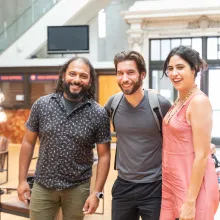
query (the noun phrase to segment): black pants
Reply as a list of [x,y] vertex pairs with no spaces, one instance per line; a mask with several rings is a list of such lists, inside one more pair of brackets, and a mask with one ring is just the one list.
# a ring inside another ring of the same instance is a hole
[[162,180],[150,183],[134,183],[126,181],[118,177],[115,182],[112,189],[112,220],[139,220],[140,216],[144,220],[159,220],[160,214],[162,188],[161,190]]

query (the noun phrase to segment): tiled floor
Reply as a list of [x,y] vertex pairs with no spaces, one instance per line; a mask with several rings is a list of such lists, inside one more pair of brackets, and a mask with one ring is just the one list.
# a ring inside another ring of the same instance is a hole
[[[112,153],[111,165],[110,172],[105,186],[104,193],[105,191],[104,209],[104,213],[103,215],[99,214],[90,215],[85,217],[85,220],[111,220],[111,189],[115,179],[117,175],[116,170],[115,172],[113,168],[114,162],[114,154],[115,152],[114,147],[111,151]],[[0,186],[3,187],[7,187],[16,188],[18,183],[17,179],[18,173],[18,165],[19,149],[19,145],[10,145],[9,154],[9,180],[7,184],[3,185]],[[26,220],[26,218],[24,218],[3,213],[1,213],[1,217],[0,220]],[[220,220],[220,206],[217,213],[216,212],[215,220]],[[31,168],[35,168],[34,167],[36,163],[36,160],[34,160],[33,162],[32,160]],[[100,206],[97,212],[102,212],[102,205],[104,204],[100,204]],[[217,151],[217,155],[220,159],[220,149],[218,149]],[[1,198],[4,199],[2,200],[7,199],[5,195]],[[0,173],[0,182],[2,177],[2,173]],[[12,195],[7,195],[8,198]],[[37,153],[36,151],[35,156]]]

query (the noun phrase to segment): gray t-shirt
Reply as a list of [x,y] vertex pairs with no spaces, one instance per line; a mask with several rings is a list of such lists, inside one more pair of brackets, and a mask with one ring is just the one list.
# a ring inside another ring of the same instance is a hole
[[61,98],[61,101],[66,108],[69,115],[71,112],[72,112],[79,102],[80,101],[74,101],[66,99],[63,95]]
[[[114,121],[115,129],[117,136],[117,147],[116,168],[117,168],[119,177],[125,180],[136,183],[146,183],[161,180],[162,176],[161,165],[162,167],[162,138],[160,133],[158,129],[150,107],[147,95],[146,94],[137,107],[132,107],[125,97],[123,97],[117,109],[114,117]],[[161,108],[163,115],[165,115],[171,106],[170,102],[160,95],[158,95]],[[112,96],[108,101],[105,107],[109,113],[113,98]]]

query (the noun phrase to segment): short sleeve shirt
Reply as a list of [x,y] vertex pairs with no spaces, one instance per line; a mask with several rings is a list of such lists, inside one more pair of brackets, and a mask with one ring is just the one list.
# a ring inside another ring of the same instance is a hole
[[[127,101],[125,97],[122,98],[117,108],[115,113],[114,120],[115,129],[117,136],[117,147],[116,168],[118,172],[119,177],[127,181],[135,183],[148,183],[158,181],[162,179],[162,137],[159,131],[157,126],[150,106],[148,97],[148,93],[145,93],[144,97],[138,105],[134,107]],[[171,105],[170,102],[160,95],[158,95],[160,105],[163,115],[165,115]],[[105,107],[110,115],[112,110],[111,108],[113,97],[111,97],[107,103]]]
[[110,129],[110,122],[105,109],[93,100],[89,99],[85,99],[76,106],[71,113],[68,113],[66,108],[61,100],[62,94],[54,93],[40,98],[33,104],[29,118],[26,124],[27,129],[33,132],[38,132],[40,143],[39,156],[36,169],[35,178],[36,182],[47,188],[53,188],[59,190],[79,185],[86,181],[91,177],[93,160],[93,150],[95,144],[106,143],[111,140]]

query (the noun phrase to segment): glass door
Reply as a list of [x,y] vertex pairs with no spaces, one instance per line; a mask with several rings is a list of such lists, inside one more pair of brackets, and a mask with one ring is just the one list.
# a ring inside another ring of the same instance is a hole
[[209,98],[211,102],[213,110],[213,120],[212,137],[212,142],[216,144],[216,145],[220,145],[220,103],[219,99],[220,89],[219,83],[220,81],[220,69],[210,69],[209,72],[208,77],[209,75],[208,84],[208,90]]

